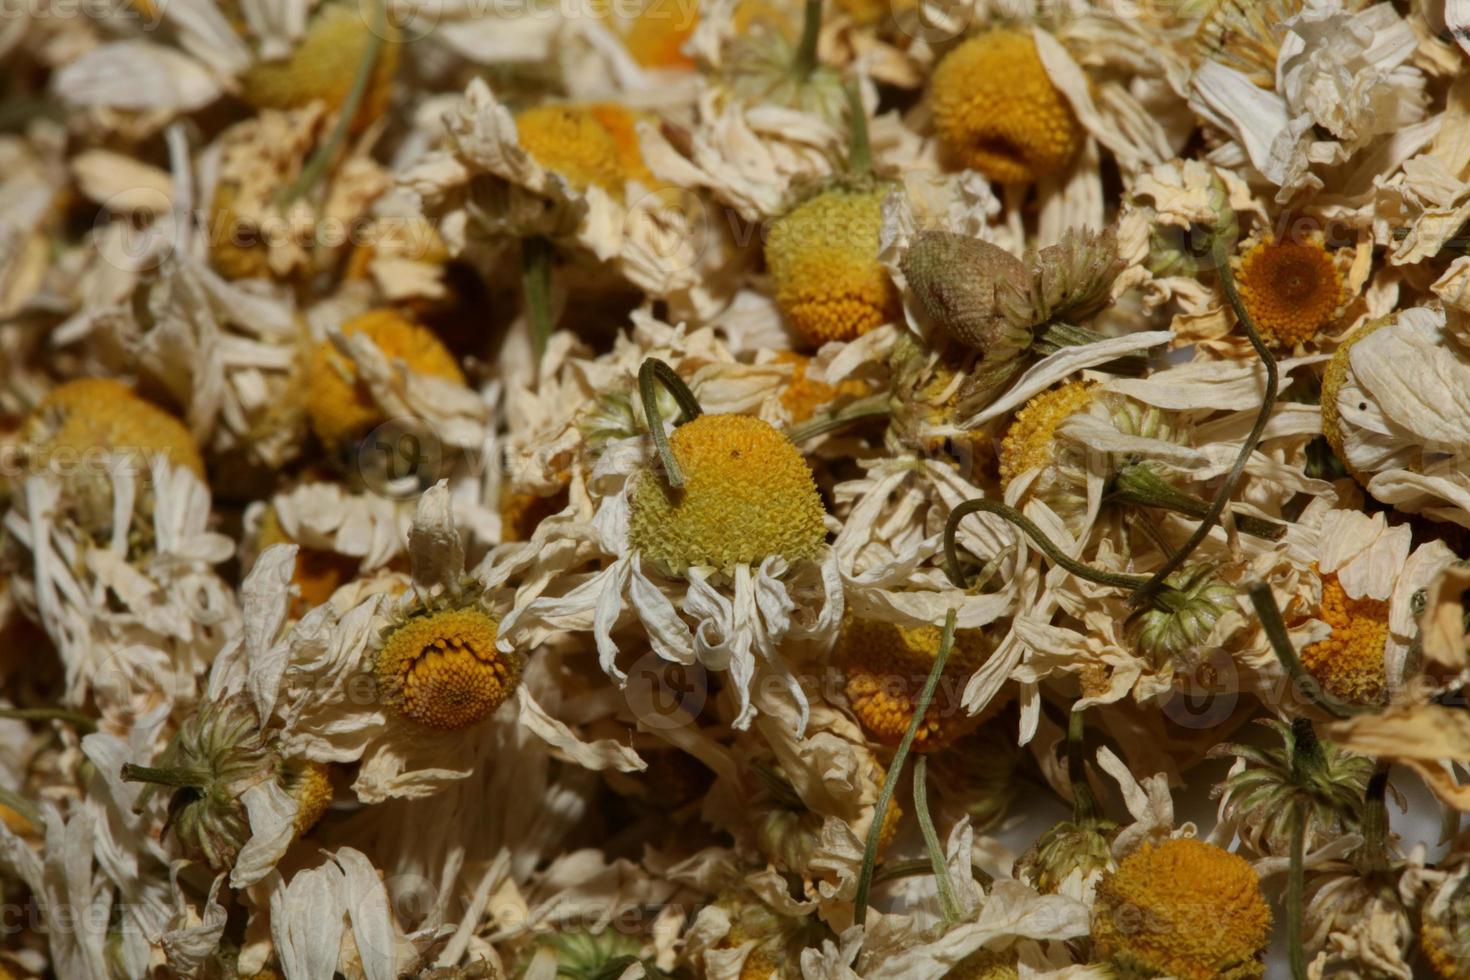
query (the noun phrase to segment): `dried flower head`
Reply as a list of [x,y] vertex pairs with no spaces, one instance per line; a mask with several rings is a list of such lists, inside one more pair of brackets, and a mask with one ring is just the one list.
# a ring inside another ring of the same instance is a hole
[[283,764],[281,775],[282,786],[298,806],[294,826],[296,835],[301,836],[308,832],[325,813],[333,801],[334,793],[328,766],[322,763],[306,759],[291,759]]
[[703,415],[675,429],[668,441],[686,480],[682,490],[669,487],[662,474],[650,468],[639,475],[631,494],[629,532],[631,545],[647,558],[659,561],[677,574],[694,565],[728,572],[738,565],[758,566],[767,556],[779,556],[790,562],[817,557],[826,541],[825,511],[810,470],[798,449],[770,424],[750,416],[717,414]]
[[123,382],[105,378],[86,378],[60,384],[44,397],[26,422],[25,435],[37,463],[73,463],[85,453],[101,451],[128,454],[143,458],[161,455],[204,479],[204,467],[200,453],[188,429],[173,416],[143,398]]
[[1271,916],[1256,873],[1243,858],[1197,839],[1179,838],[1143,845],[1100,882],[1091,919],[1095,957],[1113,964],[1127,976],[1170,976],[1185,980],[1240,980],[1264,975],[1263,955],[1268,942]]
[[830,341],[852,339],[896,317],[899,294],[878,261],[879,231],[885,188],[850,188],[834,185],[808,198],[773,223],[765,245],[766,262],[774,285],[777,303],[788,320],[814,347]]
[[1215,565],[1203,564],[1183,568],[1168,577],[1164,587],[1154,598],[1155,605],[1139,614],[1130,626],[1131,634],[1139,649],[1155,664],[1186,662],[1206,642],[1219,618],[1236,607],[1237,588],[1219,578]]
[[[849,616],[845,621],[832,655],[833,661],[844,674],[844,692],[864,731],[879,744],[893,747],[901,741],[913,719],[919,695],[933,667],[943,632],[935,626],[900,626],[890,622]],[[966,712],[959,701],[966,680],[991,653],[992,645],[980,630],[960,630],[955,633],[954,645],[932,703],[917,730],[912,750],[929,753],[946,747],[959,736],[974,729],[981,719]]]
[[943,975],[945,980],[1018,980],[1020,974],[1017,966],[1018,956],[1016,950],[996,951],[982,948],[968,955]]
[[1095,817],[1090,819],[1062,821],[1047,830],[1016,861],[1013,872],[1018,879],[1026,882],[1042,894],[1056,894],[1067,880],[1075,875],[1083,881],[1110,871],[1116,867],[1112,854],[1112,842],[1118,831],[1117,824],[1109,820]]
[[1387,688],[1386,667],[1384,657],[1388,635],[1389,605],[1386,601],[1363,597],[1355,599],[1348,596],[1335,573],[1322,575],[1322,597],[1318,615],[1331,627],[1331,636],[1303,648],[1301,655],[1302,664],[1332,695],[1355,704],[1375,704],[1383,701]]
[[1085,381],[1075,381],[1044,392],[1034,397],[1016,414],[1003,439],[1000,466],[1002,487],[1008,486],[1015,478],[1034,469],[1057,463],[1056,430],[1060,424],[1090,404],[1096,396],[1096,384]]
[[1296,242],[1268,239],[1257,242],[1233,262],[1238,291],[1244,304],[1262,337],[1270,346],[1287,347],[1304,344],[1314,339],[1320,330],[1342,313],[1344,288],[1342,278],[1334,258],[1326,249],[1321,236],[1311,236]]
[[[246,70],[240,80],[242,98],[257,108],[284,109],[298,108],[319,100],[335,110],[346,101],[375,29],[366,15],[366,7],[343,0],[332,0],[318,7],[302,40],[284,60],[259,61]],[[352,125],[359,129],[381,116],[387,108],[399,55],[392,26],[386,25],[385,43],[380,46],[369,87]]]
[[613,135],[591,107],[561,104],[546,104],[526,109],[516,116],[517,138],[523,148],[545,168],[562,176],[576,190],[583,191],[594,185],[616,197],[621,198],[625,175],[622,162],[624,152]]
[[1419,934],[1421,947],[1435,975],[1443,980],[1455,980],[1470,974],[1470,867],[1461,866],[1443,880],[1422,904],[1422,921]]
[[936,129],[944,149],[958,165],[977,170],[998,183],[1029,183],[1058,172],[1069,162],[1081,140],[1081,129],[1067,100],[1051,81],[1030,34],[1008,29],[995,29],[965,41],[942,60],[933,73],[930,94]]
[[986,241],[951,232],[931,231],[918,234],[902,260],[902,268],[913,294],[928,318],[954,341],[1000,360],[1016,356],[1032,343],[1032,325],[1024,312],[1030,277],[1023,262],[1000,247]]
[[506,701],[519,681],[522,663],[518,654],[497,651],[498,620],[475,604],[466,607],[423,611],[386,630],[373,660],[373,673],[385,704],[398,714],[434,731],[456,731],[487,719]]
[[1212,8],[1199,23],[1194,35],[1194,52],[1197,60],[1213,60],[1244,74],[1260,88],[1274,88],[1281,43],[1289,31],[1287,20],[1302,10],[1306,0],[1212,0]]
[[[339,450],[385,419],[371,394],[357,377],[355,365],[328,339],[318,346],[312,358],[304,398],[313,430],[325,446],[334,451]],[[464,378],[454,357],[430,330],[391,310],[380,308],[349,319],[340,329],[344,336],[362,335],[372,341],[390,362],[401,361],[415,373],[463,384]]]
[[1343,427],[1344,423],[1338,405],[1338,397],[1351,372],[1351,352],[1354,346],[1380,329],[1391,325],[1394,321],[1392,317],[1384,317],[1365,324],[1352,332],[1335,351],[1324,372],[1320,398],[1323,434],[1336,455],[1351,475],[1361,483],[1366,483],[1368,475],[1360,473],[1352,466],[1351,457],[1346,448]]
[[[307,547],[299,545],[291,581],[296,590],[289,607],[292,618],[299,618],[311,609],[327,602],[336,591],[358,573],[360,564],[358,560],[332,551]],[[268,507],[262,517],[257,541],[260,551],[275,544],[294,543],[281,525],[279,517],[274,507]]]

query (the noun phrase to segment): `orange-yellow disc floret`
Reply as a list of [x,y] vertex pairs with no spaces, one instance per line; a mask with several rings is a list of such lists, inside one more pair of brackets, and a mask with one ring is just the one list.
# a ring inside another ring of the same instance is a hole
[[1322,575],[1322,596],[1319,615],[1331,628],[1331,635],[1302,649],[1301,658],[1303,666],[1334,695],[1355,704],[1375,704],[1381,702],[1386,689],[1387,680],[1384,656],[1388,632],[1389,604],[1385,601],[1364,597],[1355,599],[1348,596],[1335,574]]
[[[320,344],[313,355],[305,392],[306,407],[314,431],[323,444],[333,451],[385,419],[365,385],[357,379],[354,364],[329,340]],[[348,320],[341,328],[345,336],[363,335],[370,339],[390,362],[401,360],[416,373],[463,384],[464,377],[451,353],[430,330],[405,318],[393,310],[373,310]]]
[[764,249],[779,309],[808,342],[817,345],[831,341],[850,340],[896,317],[899,295],[878,259],[883,189],[861,190],[832,187],[807,199],[773,223]]
[[638,181],[648,188],[654,188],[657,183],[643,156],[637,129],[640,115],[617,103],[599,103],[588,106],[588,110],[596,120],[611,136],[616,147],[620,179]]
[[1319,238],[1309,238],[1299,243],[1265,240],[1254,245],[1234,264],[1239,295],[1264,341],[1272,346],[1289,347],[1311,341],[1321,329],[1342,313],[1343,281],[1336,263]]
[[415,616],[387,633],[374,665],[374,673],[386,704],[401,715],[431,729],[449,731],[461,729],[489,717],[508,698],[520,678],[520,658],[497,650],[498,621],[479,608],[467,607]]
[[547,104],[526,109],[516,116],[517,137],[521,146],[543,167],[562,176],[575,190],[584,191],[595,185],[613,196],[621,196],[626,175],[622,163],[625,154],[614,135],[590,107],[564,104]]
[[295,832],[298,837],[310,830],[326,811],[335,797],[328,767],[323,763],[302,759],[286,763],[283,782],[285,790],[297,804],[297,813],[294,823]]
[[127,384],[113,379],[89,378],[67,382],[50,391],[37,406],[27,424],[27,435],[41,460],[63,464],[69,456],[80,462],[84,453],[102,451],[140,455],[144,457],[165,456],[175,465],[184,466],[201,479],[205,476],[202,458],[190,432],[177,418],[136,394]]
[[866,382],[855,378],[846,378],[833,385],[813,380],[807,376],[807,367],[812,358],[790,351],[780,351],[776,359],[778,363],[790,363],[794,365],[791,381],[781,393],[780,400],[789,413],[793,422],[807,421],[820,408],[840,399],[857,398],[869,394],[870,388]]
[[529,540],[542,520],[561,511],[567,504],[568,494],[565,488],[546,497],[529,491],[516,491],[507,484],[503,487],[499,496],[499,513],[501,521],[501,538],[503,542]]
[[[890,622],[847,617],[832,656],[845,678],[844,692],[864,731],[879,744],[893,746],[899,743],[912,722],[921,690],[932,670],[943,632],[935,626],[900,626]],[[933,700],[916,732],[912,750],[920,752],[938,751],[975,727],[984,719],[970,715],[960,701],[966,680],[989,655],[991,647],[983,633],[976,630],[959,630]]]
[[1099,882],[1091,929],[1096,959],[1110,962],[1127,976],[1171,976],[1183,980],[1239,980],[1264,976],[1263,953],[1269,939],[1271,913],[1260,888],[1258,876],[1246,859],[1220,848],[1189,837],[1145,844]]
[[[365,55],[371,35],[370,23],[357,3],[331,0],[321,5],[309,23],[305,37],[285,59],[257,61],[240,76],[241,96],[256,108],[293,109],[321,100],[334,111],[344,104]],[[372,78],[353,124],[358,130],[386,112],[399,54],[390,25],[384,42],[379,48]]]
[[1095,396],[1095,386],[1092,382],[1076,381],[1042,393],[1031,399],[1016,415],[1003,440],[1000,464],[1002,487],[1025,472],[1056,462],[1055,434],[1059,425],[1089,404]]
[[1017,965],[1018,956],[1014,949],[1003,952],[981,949],[969,955],[944,974],[944,980],[1017,980],[1019,973]]
[[646,68],[688,69],[694,66],[694,59],[684,49],[698,22],[699,7],[696,0],[649,0],[633,19],[623,37],[625,47],[636,62]]
[[671,489],[662,472],[650,469],[639,475],[631,495],[630,542],[644,557],[658,560],[678,573],[692,565],[728,571],[739,565],[758,566],[767,556],[780,556],[792,562],[817,557],[826,542],[825,511],[810,469],[797,448],[781,433],[761,419],[737,414],[702,415],[675,430],[668,441],[685,480],[683,489]]
[[931,102],[937,134],[945,152],[957,165],[978,171],[996,182],[1010,184],[1028,183],[1057,172],[1068,163],[1080,142],[1081,130],[1069,103],[1052,83],[1030,34],[999,28],[970,39],[951,51],[934,71],[931,83]]

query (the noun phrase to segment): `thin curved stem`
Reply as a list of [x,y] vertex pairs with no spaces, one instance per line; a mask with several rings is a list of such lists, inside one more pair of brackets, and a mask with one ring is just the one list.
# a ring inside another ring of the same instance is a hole
[[860,926],[865,922],[869,895],[886,813],[891,803],[903,765],[921,723],[926,715],[953,645],[956,625],[956,611],[952,609],[947,612],[942,635],[933,666],[916,703],[914,715],[891,761],[873,813],[872,822],[867,836],[854,904],[854,924]]
[[941,913],[947,922],[954,922],[961,916],[949,875],[944,852],[928,807],[927,774],[927,758],[921,755],[916,758],[913,771],[913,790],[915,814],[923,836],[937,887]]
[[1069,717],[1067,737],[1067,758],[1068,776],[1073,796],[1073,822],[1080,825],[1095,821],[1099,811],[1098,805],[1086,778],[1084,737],[1085,733],[1084,710],[1074,710]]
[[61,721],[72,725],[85,733],[93,732],[97,729],[96,721],[89,716],[73,710],[58,708],[0,708],[0,718],[25,721]]
[[535,235],[522,240],[522,289],[535,354],[538,362],[544,354],[552,332],[550,291],[552,244],[543,236]]
[[358,112],[371,84],[388,28],[387,21],[386,0],[371,0],[373,21],[369,28],[362,56],[352,83],[328,139],[318,147],[293,183],[287,186],[278,199],[278,204],[284,206],[311,191],[324,175],[342,144],[346,141]]
[[872,169],[872,161],[866,110],[863,104],[858,81],[852,80],[846,87],[849,110],[849,138],[847,168],[850,175],[859,176],[869,174]]
[[663,429],[663,421],[657,402],[656,383],[661,383],[674,397],[682,413],[674,425],[681,425],[701,415],[702,407],[679,375],[666,363],[659,359],[650,357],[640,367],[638,378],[641,397],[649,430],[664,467],[666,479],[673,488],[682,488],[684,479]]
[[787,438],[794,443],[799,443],[856,422],[874,418],[887,417],[891,415],[890,397],[886,392],[857,400],[830,414],[812,418],[792,426],[786,430]]
[[1293,980],[1306,980],[1307,975],[1303,942],[1304,866],[1305,831],[1307,819],[1302,807],[1298,806],[1294,809],[1290,848],[1288,885],[1286,898],[1287,912],[1287,942],[1290,968]]
[[1239,295],[1229,264],[1229,248],[1225,236],[1217,236],[1212,246],[1213,258],[1223,291],[1258,356],[1266,368],[1266,386],[1261,406],[1254,423],[1240,450],[1229,474],[1212,501],[1208,510],[1188,540],[1130,599],[1138,606],[1157,593],[1167,579],[1205,539],[1218,521],[1236,490],[1249,460],[1260,440],[1276,403],[1279,374],[1275,359],[1265,345]]
[[1306,670],[1291,642],[1279,608],[1267,582],[1258,582],[1248,588],[1247,594],[1273,650],[1292,684],[1323,710],[1340,719],[1349,717],[1357,712],[1356,708],[1339,700],[1326,691],[1318,680]]
[[944,531],[944,544],[946,573],[954,587],[962,589],[967,587],[959,568],[956,532],[961,521],[972,513],[983,512],[996,514],[1022,530],[1051,561],[1077,576],[1099,584],[1126,589],[1138,589],[1148,582],[1147,576],[1108,572],[1096,569],[1065,554],[1032,522],[1014,508],[1001,502],[982,498],[976,498],[960,504],[951,512]]
[[802,33],[792,63],[792,73],[797,79],[804,80],[810,76],[817,66],[817,49],[822,17],[822,0],[806,0],[804,8]]

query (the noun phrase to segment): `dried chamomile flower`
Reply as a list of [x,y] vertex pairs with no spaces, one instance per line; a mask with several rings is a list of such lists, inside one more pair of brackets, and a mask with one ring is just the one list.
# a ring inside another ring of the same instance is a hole
[[867,182],[854,186],[835,183],[802,201],[772,224],[765,245],[765,256],[780,310],[795,328],[813,347],[831,341],[849,341],[894,318],[898,311],[898,292],[877,259],[882,202],[888,190],[886,185]]
[[1322,235],[1316,234],[1297,240],[1262,239],[1251,244],[1232,262],[1239,294],[1263,340],[1270,346],[1289,349],[1302,346],[1316,339],[1323,328],[1343,314],[1345,294],[1343,278],[1336,259],[1326,248]]
[[1306,818],[1307,849],[1314,849],[1355,827],[1358,821],[1367,784],[1374,768],[1373,761],[1312,737],[1303,745],[1301,732],[1273,718],[1261,722],[1283,736],[1281,748],[1263,748],[1239,744],[1224,744],[1210,751],[1213,756],[1233,755],[1245,761],[1244,769],[1227,777],[1212,793],[1224,798],[1224,816],[1240,826],[1238,833],[1260,853],[1281,854],[1288,848],[1294,822],[1300,817]]
[[675,429],[668,441],[686,481],[680,490],[669,486],[662,473],[650,468],[640,473],[630,499],[629,542],[646,558],[656,560],[676,574],[692,566],[728,571],[739,565],[758,566],[767,556],[779,556],[791,562],[818,557],[826,541],[825,510],[809,469],[798,448],[769,424],[748,415],[703,415]]
[[1030,183],[1058,172],[1067,165],[1081,141],[1082,129],[1064,95],[1053,85],[1030,34],[1002,27],[971,38],[948,53],[935,69],[930,82],[930,97],[936,130],[944,150],[956,165],[977,170],[995,182],[1009,184]]
[[1322,597],[1317,615],[1332,629],[1328,637],[1304,647],[1300,654],[1303,666],[1334,696],[1354,704],[1368,705],[1381,703],[1387,692],[1385,653],[1389,631],[1389,602],[1365,596],[1356,599],[1348,596],[1336,573],[1321,575]]
[[330,0],[316,8],[303,39],[285,59],[259,61],[240,77],[242,98],[258,108],[284,109],[299,108],[319,99],[335,111],[346,101],[375,30],[383,31],[368,90],[352,124],[359,129],[386,112],[399,55],[395,29],[389,24],[373,25],[366,6],[340,0]]
[[622,153],[617,140],[592,107],[573,105],[553,104],[536,106],[518,113],[515,119],[517,138],[521,146],[542,166],[563,176],[575,190],[585,192],[590,186],[596,186],[620,199],[625,177]]
[[282,787],[298,806],[293,828],[297,836],[304,835],[317,823],[330,807],[335,794],[328,765],[311,760],[297,758],[286,760],[282,765],[280,780]]
[[[328,601],[336,590],[356,576],[361,564],[360,560],[328,550],[299,546],[291,581],[296,590],[290,605],[290,616],[298,619],[311,609]],[[295,543],[282,527],[276,510],[269,506],[262,517],[257,539],[257,546],[260,552],[274,544]]]
[[750,818],[756,843],[760,850],[781,869],[801,873],[808,870],[825,820],[805,805],[789,782],[775,769],[757,762],[753,767],[763,789],[753,803]]
[[1422,903],[1419,936],[1420,946],[1435,975],[1443,980],[1455,980],[1470,973],[1470,866],[1462,865],[1442,880]]
[[1045,831],[1016,861],[1013,873],[1018,879],[1026,882],[1043,894],[1057,894],[1070,878],[1084,883],[1115,868],[1111,845],[1119,829],[1117,823],[1099,816],[1085,816],[1079,820],[1062,821]]
[[1183,568],[1171,575],[1154,600],[1154,607],[1141,612],[1129,626],[1132,639],[1153,664],[1186,662],[1204,644],[1220,617],[1236,608],[1237,588],[1219,577],[1217,568],[1209,563]]
[[1014,723],[1002,715],[955,741],[951,746],[934,754],[930,762],[936,789],[964,809],[975,829],[982,831],[994,826],[1007,816],[1027,785],[1022,769],[1023,751],[1015,744]]
[[1196,60],[1213,60],[1241,72],[1260,88],[1274,88],[1281,45],[1290,32],[1287,20],[1302,10],[1306,0],[1211,0],[1209,11],[1199,23],[1193,37],[1193,52]]
[[[882,620],[865,619],[850,615],[846,618],[832,654],[832,662],[844,676],[844,694],[866,734],[883,746],[897,746],[912,722],[921,689],[933,667],[943,632],[935,626],[902,626]],[[968,714],[959,702],[966,680],[988,657],[994,647],[980,630],[960,630],[955,633],[954,645],[932,702],[916,732],[912,750],[925,753],[940,750],[978,725],[982,718]]]
[[497,650],[498,620],[488,611],[473,603],[457,607],[422,609],[384,630],[372,664],[379,693],[388,707],[401,716],[433,731],[457,731],[489,718],[505,702],[519,682],[522,664],[519,654]]
[[788,916],[775,911],[754,895],[744,891],[734,891],[722,895],[713,903],[730,917],[730,929],[719,942],[719,948],[732,949],[750,943],[750,947],[741,967],[740,980],[779,980],[784,977],[800,975],[799,964],[801,949],[818,945],[831,934],[816,916]]
[[837,71],[818,63],[816,53],[821,14],[821,5],[806,4],[802,36],[794,44],[781,30],[763,30],[738,37],[726,53],[719,80],[737,98],[753,106],[768,104],[806,112],[834,123],[845,120],[848,109],[847,91],[841,76]]
[[122,778],[150,783],[139,796],[140,808],[153,792],[153,785],[175,787],[168,806],[168,824],[186,854],[216,870],[231,868],[240,849],[250,837],[249,818],[241,796],[252,787],[277,777],[280,761],[264,736],[254,706],[247,696],[237,695],[222,700],[203,702],[181,727],[153,767],[124,766]]
[[1029,279],[1024,262],[991,242],[951,232],[934,231],[918,234],[902,261],[902,268],[911,290],[926,315],[951,339],[998,360],[1007,360],[1020,354],[1032,341],[1032,325],[1024,312]]
[[[114,518],[112,473],[124,466],[146,484],[134,503],[135,514],[148,515],[153,505],[146,489],[150,461],[161,457],[204,480],[204,462],[189,430],[172,415],[138,395],[129,385],[108,378],[87,378],[60,384],[45,396],[24,423],[21,436],[30,469],[50,469],[60,477],[66,490],[71,514],[81,528],[99,541],[110,535]],[[150,542],[131,539],[130,550],[145,551]],[[151,528],[150,521],[134,522],[138,534]]]
[[1269,939],[1271,916],[1256,873],[1244,858],[1191,837],[1144,844],[1101,880],[1091,917],[1095,959],[1109,963],[1125,977],[1171,976],[1183,980],[1239,980],[1264,976],[1263,955]]
[[[615,926],[599,929],[568,927],[538,938],[527,952],[515,975],[553,976],[567,980],[600,980],[621,975],[636,964],[650,980],[663,980],[669,975],[658,968],[645,953],[645,943],[636,935],[625,932]],[[545,960],[552,973],[543,972],[541,965]]]
[[[306,383],[305,401],[312,428],[324,445],[333,451],[339,451],[377,424],[385,421],[382,411],[357,376],[355,366],[331,340],[325,340],[314,351]],[[390,309],[368,311],[342,324],[341,332],[345,338],[360,334],[373,343],[390,362],[399,361],[418,374],[463,384],[464,377],[453,355],[430,330]]]

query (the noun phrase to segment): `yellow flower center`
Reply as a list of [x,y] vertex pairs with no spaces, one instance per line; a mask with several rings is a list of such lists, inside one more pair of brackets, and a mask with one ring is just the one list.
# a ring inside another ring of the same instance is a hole
[[637,124],[643,117],[624,106],[613,103],[600,103],[589,106],[588,110],[612,138],[615,145],[620,178],[624,180],[636,180],[650,189],[659,183],[647,166],[643,156],[637,130]]
[[[240,78],[242,98],[256,108],[297,109],[319,100],[335,110],[344,103],[356,77],[371,35],[365,7],[349,2],[329,2],[322,5],[312,19],[303,39],[284,60],[255,62]],[[386,42],[379,49],[371,82],[353,124],[358,130],[383,114],[387,107],[399,54],[390,23]]]
[[898,293],[878,259],[883,189],[860,191],[833,187],[811,197],[774,222],[765,245],[765,260],[775,288],[777,305],[794,327],[814,346],[834,340],[851,340],[895,317],[898,309]]
[[27,422],[27,434],[42,461],[61,465],[85,466],[84,454],[101,451],[140,455],[148,459],[160,455],[204,478],[202,457],[188,429],[173,416],[137,395],[130,386],[112,379],[90,378],[63,383],[44,396]]
[[1000,466],[1002,486],[1006,486],[1017,477],[1033,469],[1056,462],[1056,431],[1062,422],[1087,406],[1095,396],[1095,386],[1092,382],[1076,381],[1042,393],[1032,398],[1016,415],[1003,439]]
[[[298,592],[291,599],[289,613],[291,617],[299,619],[311,609],[326,603],[339,587],[357,575],[360,565],[359,560],[331,551],[299,546],[291,580]],[[295,543],[282,527],[274,507],[267,509],[262,519],[258,539],[258,547],[262,550],[276,544]]]
[[686,69],[693,66],[694,60],[683,49],[698,23],[698,5],[690,0],[651,0],[638,13],[624,35],[624,45],[637,63],[645,68],[665,68]]
[[1393,322],[1392,317],[1384,317],[1377,321],[1363,325],[1349,336],[1334,353],[1324,372],[1320,397],[1323,433],[1333,451],[1351,475],[1360,482],[1366,483],[1366,479],[1351,462],[1351,455],[1347,450],[1338,401],[1342,388],[1348,381],[1351,368],[1351,350],[1360,341]]
[[1198,840],[1182,838],[1142,846],[1099,883],[1092,919],[1092,935],[1096,958],[1110,961],[1129,976],[1172,976],[1183,980],[1237,980],[1263,976],[1264,968],[1261,958],[1269,939],[1271,916],[1255,871],[1242,857]]
[[[918,699],[938,652],[943,631],[933,626],[906,627],[887,622],[849,617],[844,623],[832,657],[845,676],[844,692],[864,731],[879,744],[893,746],[900,742],[914,718]],[[991,647],[983,633],[976,630],[956,631],[954,645],[933,699],[915,735],[913,751],[923,752],[938,751],[978,725],[984,717],[967,714],[960,701],[969,676],[988,657]]]
[[996,29],[968,40],[950,52],[932,73],[931,100],[936,129],[944,150],[957,165],[979,171],[998,183],[1028,183],[1061,170],[1069,161],[1080,141],[1081,130],[1070,106],[1051,81],[1029,33]]
[[592,185],[620,198],[626,176],[622,163],[627,153],[591,107],[555,104],[537,106],[518,113],[516,118],[517,136],[521,145],[541,166],[562,176],[576,190],[585,192]]
[[1343,288],[1342,279],[1333,258],[1320,240],[1309,239],[1301,243],[1263,241],[1250,248],[1237,264],[1237,286],[1241,299],[1264,340],[1272,346],[1290,346],[1307,342],[1340,313]]
[[1319,615],[1331,628],[1331,636],[1303,648],[1301,655],[1303,666],[1333,694],[1356,704],[1373,704],[1382,701],[1387,682],[1384,656],[1388,631],[1389,603],[1369,598],[1349,598],[1335,574],[1322,575],[1322,597]]
[[327,810],[334,797],[328,766],[321,763],[303,759],[287,763],[284,781],[285,790],[296,801],[298,809],[294,824],[295,832],[298,837],[309,831]]
[[490,614],[473,607],[436,612],[415,617],[389,632],[374,664],[374,673],[385,702],[398,713],[430,729],[449,731],[461,729],[490,717],[508,697],[520,678],[520,658],[496,651],[498,623]]
[[637,477],[631,494],[630,535],[631,545],[646,557],[662,561],[677,573],[692,565],[728,571],[739,565],[758,565],[766,556],[778,555],[792,562],[819,556],[825,542],[824,508],[807,464],[795,446],[768,423],[749,416],[718,414],[701,416],[676,429],[668,441],[686,481],[681,491],[670,488],[661,472],[647,469]]
[[781,393],[780,402],[790,413],[793,423],[809,420],[817,410],[839,399],[862,397],[870,392],[869,385],[860,379],[848,378],[833,385],[811,379],[807,376],[807,368],[811,359],[795,352],[781,350],[776,358],[779,363],[791,363],[795,365],[791,381]]
[[[328,340],[319,345],[313,356],[305,396],[307,409],[315,434],[330,450],[336,450],[385,419],[367,387],[358,380],[354,365]],[[372,310],[348,321],[341,328],[345,336],[361,334],[369,338],[390,362],[401,360],[414,372],[463,384],[464,378],[453,356],[431,330],[406,319],[392,310]]]
[[944,974],[944,980],[1017,980],[1019,973],[1017,966],[1017,955],[1015,951],[1000,952],[982,949],[969,955]]

